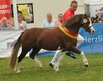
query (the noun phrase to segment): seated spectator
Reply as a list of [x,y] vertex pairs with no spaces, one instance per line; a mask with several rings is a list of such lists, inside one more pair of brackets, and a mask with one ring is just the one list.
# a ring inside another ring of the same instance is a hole
[[61,12],[58,16],[57,20],[55,22],[55,26],[57,26],[57,27],[62,23],[62,19],[63,15]]
[[27,23],[24,21],[23,16],[22,14],[18,14],[18,22],[19,26],[18,24],[20,30],[26,30],[27,28]]
[[11,18],[8,20],[8,24],[14,29],[15,28],[14,25],[14,20],[15,19]]
[[97,21],[96,17],[91,17],[92,24],[93,23],[97,23]]
[[100,19],[103,15],[103,8],[100,9],[99,17]]
[[6,17],[4,17],[1,19],[1,23],[0,30],[13,30],[13,28],[9,25]]
[[96,18],[100,17],[99,16],[100,10],[96,10],[95,13]]
[[103,23],[103,14],[99,19],[98,21],[99,23]]
[[52,14],[50,13],[48,13],[46,17],[48,18],[44,20],[43,19],[42,26],[43,27],[55,27],[55,21],[52,17]]

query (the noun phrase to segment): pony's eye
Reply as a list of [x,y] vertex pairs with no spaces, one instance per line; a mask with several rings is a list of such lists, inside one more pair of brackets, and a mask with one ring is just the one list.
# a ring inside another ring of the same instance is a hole
[[83,23],[87,23],[87,19],[85,19],[84,18]]

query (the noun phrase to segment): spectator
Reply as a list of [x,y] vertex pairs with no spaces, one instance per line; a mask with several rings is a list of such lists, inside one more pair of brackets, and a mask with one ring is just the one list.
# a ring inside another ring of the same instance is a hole
[[99,23],[103,23],[103,8],[101,8],[100,11],[98,21]]
[[55,21],[52,17],[52,14],[50,13],[48,13],[46,17],[48,18],[44,20],[43,19],[42,26],[43,27],[55,27]]
[[[19,23],[18,27],[19,25],[19,30],[26,30],[27,28],[27,24],[23,19],[22,13],[21,15],[19,12],[18,17],[18,25]],[[14,46],[17,40],[13,40],[15,41],[9,42],[7,44],[7,48],[10,48]],[[14,24],[12,17],[9,21],[9,23],[13,26],[14,25],[13,22]]]
[[6,17],[4,17],[1,19],[1,23],[0,30],[13,30],[13,28],[9,25]]
[[8,24],[14,29],[15,28],[14,25],[14,20],[15,19],[11,18],[8,20]]
[[58,16],[57,20],[55,22],[55,26],[57,26],[57,27],[62,23],[62,19],[63,15],[61,12]]
[[100,19],[103,15],[103,8],[100,9],[99,17]]
[[100,10],[96,10],[95,13],[96,18],[100,17],[99,16]]
[[23,16],[23,15],[19,13],[18,15],[18,19],[19,29],[22,30],[26,30],[27,28],[27,23],[24,21]]
[[91,19],[92,23],[96,23],[97,21],[98,20],[94,17],[91,17]]

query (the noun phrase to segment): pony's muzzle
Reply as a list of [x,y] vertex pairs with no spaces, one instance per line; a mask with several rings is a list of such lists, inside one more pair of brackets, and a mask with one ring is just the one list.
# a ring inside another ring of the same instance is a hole
[[95,28],[94,30],[93,25],[90,29],[90,34],[93,34],[95,32]]

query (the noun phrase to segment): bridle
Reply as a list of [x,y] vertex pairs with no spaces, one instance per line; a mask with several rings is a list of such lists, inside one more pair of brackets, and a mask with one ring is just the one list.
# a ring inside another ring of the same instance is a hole
[[[90,26],[85,28],[86,27],[84,27],[86,31],[90,31],[91,27],[93,27],[91,24]],[[88,20],[87,19],[83,19],[83,24],[87,24]],[[91,23],[91,22],[90,21],[90,23]]]
[[90,31],[90,30],[92,26],[87,27],[89,28],[85,28],[86,31]]

